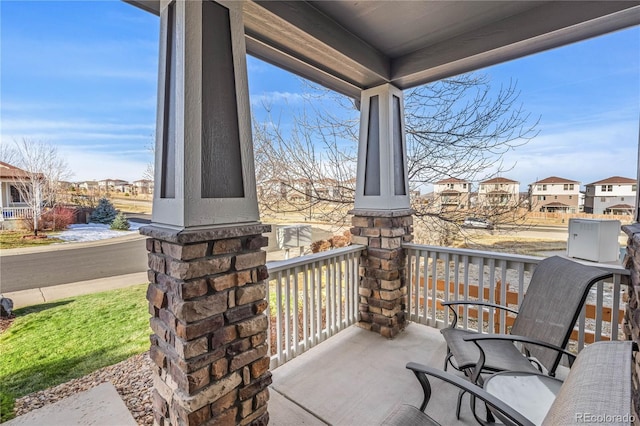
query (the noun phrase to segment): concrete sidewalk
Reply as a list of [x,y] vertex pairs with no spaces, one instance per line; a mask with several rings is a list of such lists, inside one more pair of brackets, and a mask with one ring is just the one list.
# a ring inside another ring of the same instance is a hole
[[13,300],[14,305],[14,309],[44,303],[50,302],[75,296],[100,292],[127,287],[138,284],[148,283],[147,272],[129,274],[59,285],[12,292],[3,293],[3,296]]

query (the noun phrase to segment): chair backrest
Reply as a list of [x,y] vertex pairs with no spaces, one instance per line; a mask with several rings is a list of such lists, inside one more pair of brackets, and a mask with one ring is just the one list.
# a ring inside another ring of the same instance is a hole
[[[593,284],[612,275],[611,273],[595,267],[584,265],[563,257],[555,256],[543,260],[537,265],[523,299],[511,331],[515,335],[521,335],[541,340],[565,348],[567,344],[582,307]],[[552,350],[533,345],[526,345],[526,349],[553,374],[561,359],[561,355]]]

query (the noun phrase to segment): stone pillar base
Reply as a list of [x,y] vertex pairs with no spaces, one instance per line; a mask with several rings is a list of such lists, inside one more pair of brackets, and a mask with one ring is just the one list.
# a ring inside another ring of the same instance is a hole
[[153,400],[154,420],[157,425],[199,425],[204,424],[267,425],[268,419],[267,402],[269,398],[268,386],[271,382],[267,341],[268,319],[265,313],[267,306],[267,282],[266,253],[260,249],[267,245],[267,238],[260,235],[271,230],[269,225],[254,224],[231,227],[179,232],[153,226],[143,227],[140,232],[148,237],[147,248],[149,255],[149,285],[147,295],[151,317],[150,323],[152,328],[150,356],[155,365]]
[[362,254],[359,271],[360,278],[359,285],[359,326],[376,332],[388,338],[392,338],[404,328],[407,291],[406,280],[406,255],[400,244],[412,241],[413,223],[412,210],[407,210],[384,212],[376,212],[352,210],[352,243],[367,245],[367,250]]
[[[630,269],[630,285],[626,286],[627,290],[626,298],[627,300],[623,325],[623,329],[627,339],[632,340],[640,345],[640,311],[639,307],[640,293],[640,224],[637,223],[632,225],[623,226],[623,230],[629,237],[627,244],[627,253],[624,263],[625,268]],[[634,352],[633,357],[632,378],[632,408],[635,419],[635,424],[640,424],[640,357],[638,352]]]

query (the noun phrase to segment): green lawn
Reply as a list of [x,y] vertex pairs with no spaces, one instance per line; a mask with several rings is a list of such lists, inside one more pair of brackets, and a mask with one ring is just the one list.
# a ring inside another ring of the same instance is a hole
[[[23,238],[23,236],[31,236],[33,233],[21,231],[12,231],[2,230],[0,233],[0,249],[7,249],[28,247],[53,244],[55,243],[65,242],[50,235],[46,238],[31,239],[27,238]],[[44,232],[39,234],[44,235]]]
[[100,368],[117,363],[129,357],[149,349],[149,316],[145,297],[146,285],[138,285],[129,288],[77,297],[15,310],[16,319],[9,329],[0,335],[0,423],[13,417],[13,407],[16,398],[83,376]]

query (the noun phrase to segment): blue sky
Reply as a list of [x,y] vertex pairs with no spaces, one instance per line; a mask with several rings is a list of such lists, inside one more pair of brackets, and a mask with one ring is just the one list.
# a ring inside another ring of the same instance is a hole
[[[47,140],[56,145],[75,173],[71,180],[119,178],[133,181],[141,178],[151,155],[149,150],[155,130],[159,19],[121,1],[5,1],[0,2],[0,130],[3,144],[22,137]],[[516,166],[504,176],[520,181],[522,185],[553,175],[574,179],[586,184],[612,175],[635,177],[640,114],[640,29],[637,27],[485,69],[494,86],[507,85],[511,79],[517,80],[522,107],[534,116],[540,116],[539,137],[507,154],[505,164]],[[263,100],[284,111],[301,101],[302,85],[295,76],[250,57],[248,63],[251,101],[257,115]]]

